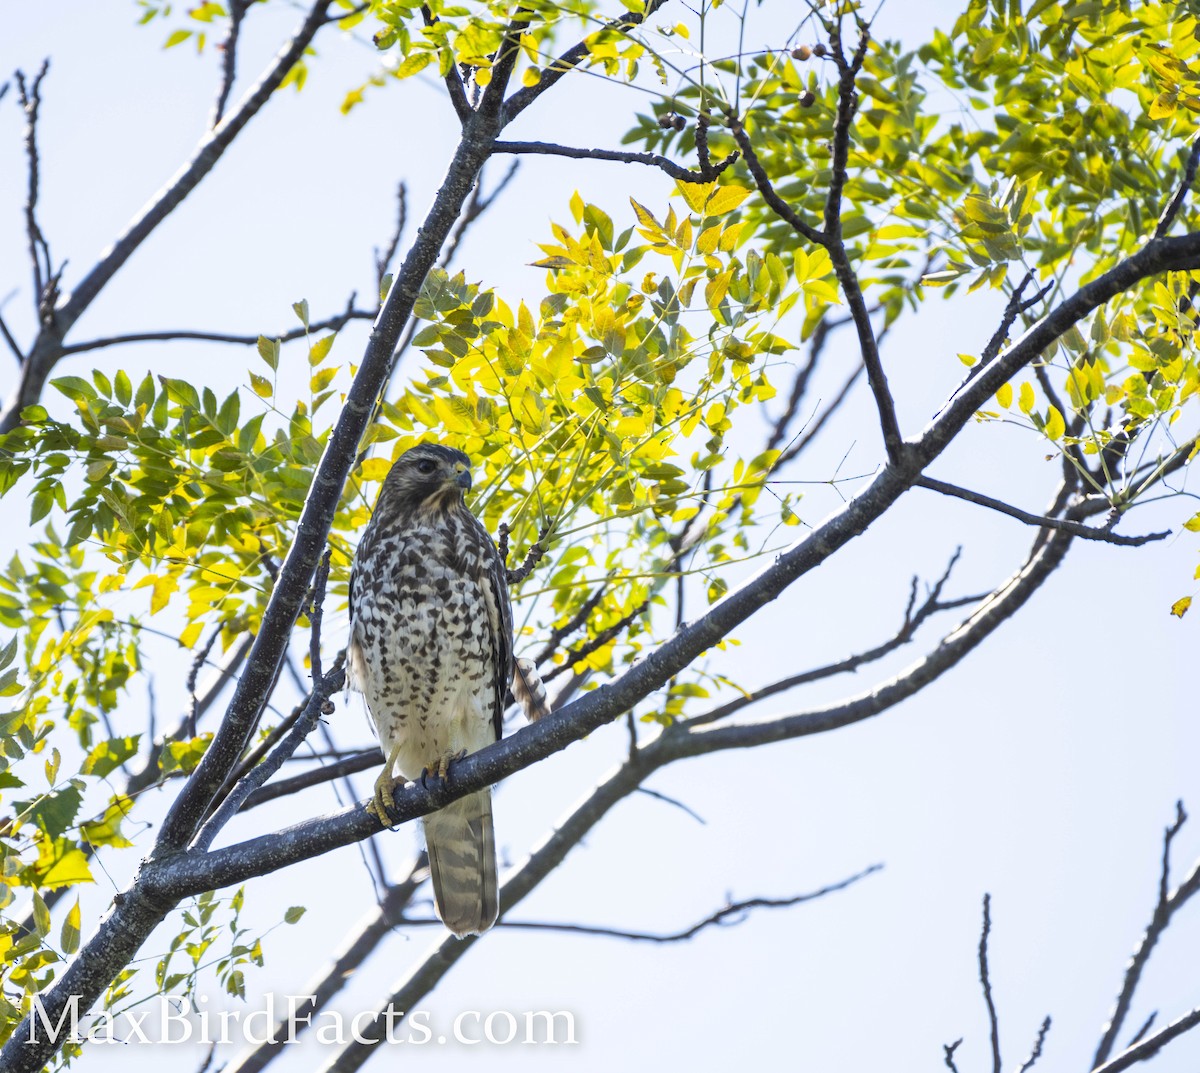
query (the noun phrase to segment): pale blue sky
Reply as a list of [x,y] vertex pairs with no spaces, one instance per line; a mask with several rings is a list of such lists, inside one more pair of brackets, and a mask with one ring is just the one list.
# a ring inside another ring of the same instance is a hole
[[[955,671],[909,702],[859,727],[751,753],[725,754],[664,771],[648,785],[687,802],[707,823],[641,795],[627,800],[513,916],[670,932],[735,899],[806,892],[881,860],[887,868],[846,893],[666,947],[498,929],[474,950],[422,1005],[440,1026],[463,1010],[571,1009],[582,1043],[574,1048],[428,1046],[408,1059],[441,1071],[473,1068],[714,1069],[734,1063],[813,1072],[940,1069],[943,1044],[964,1035],[959,1069],[985,1068],[987,1030],[975,963],[982,892],[993,892],[992,967],[1008,1069],[1020,1064],[1046,1012],[1055,1017],[1043,1067],[1085,1069],[1155,892],[1161,832],[1180,796],[1200,810],[1195,700],[1185,704],[1183,668],[1196,651],[1197,613],[1181,623],[1166,610],[1190,585],[1196,542],[1190,534],[1138,550],[1082,545],[1027,607]],[[170,327],[272,333],[292,323],[291,302],[306,297],[316,317],[373,287],[372,250],[391,230],[394,183],[408,179],[412,221],[427,205],[452,149],[453,116],[436,83],[417,80],[371,93],[367,105],[342,118],[336,104],[372,67],[371,49],[335,34],[320,38],[307,89],[274,98],[195,194],[145,243],[76,328],[71,338]],[[215,55],[159,50],[163,29],[136,27],[132,1],[18,5],[0,44],[0,71],[54,63],[43,88],[41,221],[57,258],[69,257],[73,281],[192,150],[215,95]],[[877,527],[746,625],[724,670],[749,687],[881,642],[899,625],[911,573],[935,579],[958,543],[965,547],[954,594],[990,589],[1019,564],[1032,533],[1018,523],[914,491]],[[516,186],[470,236],[456,263],[508,299],[539,293],[543,273],[527,267],[575,188],[621,220],[630,193],[651,206],[665,204],[672,182],[657,172],[529,159]],[[309,907],[303,921],[266,939],[267,967],[248,976],[250,992],[295,993],[371,904],[371,890],[354,847],[251,885],[246,916],[268,927],[290,903]],[[939,302],[894,332],[884,349],[906,432],[916,431],[962,374],[953,354],[980,350],[994,324],[994,301]],[[623,752],[625,729],[614,726],[508,781],[496,795],[497,837],[503,859],[518,860]],[[1037,510],[1048,498],[1057,467],[1019,430],[980,425],[935,470]],[[25,179],[20,118],[11,93],[0,105],[0,296],[8,323],[23,341],[32,330],[21,206]],[[640,97],[581,78],[545,98],[511,134],[616,147]],[[64,363],[60,372],[86,374],[93,366],[205,379],[230,391],[256,357],[239,349],[168,344],[105,352]],[[1146,977],[1133,1025],[1158,1008],[1161,1024],[1200,1003],[1195,967],[1199,906],[1175,924]],[[343,993],[342,1010],[370,1009],[435,933],[395,934]],[[848,449],[847,472],[869,472],[878,461],[871,412],[862,405],[863,434],[830,436],[802,476],[825,479]],[[244,33],[243,71],[257,70],[298,16],[279,2],[252,13]],[[805,708],[867,687],[918,657],[913,647],[871,672],[763,704],[762,714]],[[199,1053],[132,1046],[87,1055],[81,1069],[189,1068]],[[957,5],[885,4],[880,31],[916,44],[930,22],[950,23]],[[334,807],[327,790],[271,804],[226,836],[282,825]],[[161,713],[180,709],[187,658],[166,647],[153,653]],[[1171,501],[1137,513],[1128,531],[1176,527],[1187,511]],[[1200,1035],[1172,1045],[1152,1068],[1168,1073],[1196,1068]],[[368,738],[358,698],[332,718],[339,740],[358,745]],[[5,500],[3,558],[25,538],[25,504]],[[281,1072],[317,1069],[325,1058],[305,1044],[272,1067]],[[773,40],[796,5],[767,0],[762,42]],[[407,830],[378,837],[385,856],[401,865],[414,840]],[[1200,850],[1200,822],[1177,839],[1177,876]],[[824,488],[804,500],[804,519],[814,523],[838,501]],[[365,333],[347,330],[334,353],[355,362]],[[85,922],[114,892],[102,882],[85,900]],[[838,383],[852,357],[847,338],[826,388]],[[947,616],[921,635],[930,644],[955,621]],[[132,730],[143,717],[139,697],[127,716]],[[0,390],[14,375],[0,354]]]

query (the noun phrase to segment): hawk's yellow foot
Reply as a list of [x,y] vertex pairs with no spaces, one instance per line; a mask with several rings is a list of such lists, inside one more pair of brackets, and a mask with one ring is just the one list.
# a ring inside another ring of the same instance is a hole
[[375,816],[383,825],[390,827],[394,826],[389,814],[395,805],[394,790],[397,785],[403,786],[406,780],[394,778],[392,774],[395,761],[399,751],[399,745],[396,745],[376,780],[372,799],[365,807],[366,811]]
[[427,780],[431,777],[440,780],[445,779],[448,773],[451,764],[464,758],[469,750],[463,749],[459,751],[443,755],[431,766],[423,769],[420,778],[421,785],[428,788]]

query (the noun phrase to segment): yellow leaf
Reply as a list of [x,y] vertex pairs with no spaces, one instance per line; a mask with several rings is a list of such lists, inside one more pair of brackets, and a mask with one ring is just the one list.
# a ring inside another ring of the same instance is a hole
[[383,481],[391,467],[391,463],[385,459],[376,457],[365,460],[361,467],[361,480],[365,482]]
[[525,87],[535,87],[541,82],[541,72],[539,68],[531,66],[525,69],[522,75],[522,82]]
[[78,898],[75,904],[69,912],[62,926],[60,942],[63,952],[68,955],[73,954],[78,950],[81,933],[81,913]]
[[692,211],[698,213],[704,212],[706,203],[713,190],[715,183],[694,183],[679,181],[678,188],[685,202]]
[[750,195],[751,191],[747,188],[735,185],[719,187],[710,197],[704,211],[709,215],[721,215],[733,211]]
[[475,81],[480,86],[486,86],[491,82],[492,73],[489,68],[478,68],[475,73]]
[[997,390],[995,397],[997,402],[1001,407],[1006,409],[1010,407],[1013,397],[1013,391],[1010,383],[1006,383]]
[[1051,441],[1056,441],[1065,433],[1065,423],[1063,417],[1056,407],[1052,405],[1049,408],[1044,428],[1046,434]]
[[150,606],[151,614],[155,614],[166,606],[171,596],[178,588],[178,581],[173,577],[167,576],[165,577],[156,577],[153,584]]
[[198,620],[189,624],[182,632],[180,636],[180,644],[189,649],[193,647],[199,638],[202,631],[203,624]]
[[1027,414],[1031,413],[1035,403],[1035,396],[1030,382],[1024,382],[1021,386],[1019,394],[1019,408],[1023,413]]
[[958,353],[957,356],[960,361],[967,367],[971,367],[975,365],[977,359],[970,354]]
[[1171,615],[1178,617],[1182,619],[1189,609],[1192,601],[1192,596],[1185,596],[1174,602],[1170,610]]

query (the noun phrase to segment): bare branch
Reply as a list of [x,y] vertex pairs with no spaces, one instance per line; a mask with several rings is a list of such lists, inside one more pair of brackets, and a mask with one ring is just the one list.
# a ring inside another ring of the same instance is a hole
[[[547,543],[553,528],[550,524],[540,528],[537,541],[531,545],[520,567],[513,569],[506,569],[506,578],[509,585],[515,585],[525,580],[545,555],[548,549]],[[508,539],[509,529],[506,523],[501,523],[499,530],[500,534],[498,548],[502,561],[506,563],[508,555]]]
[[1,314],[0,316],[0,332],[9,348],[16,360],[18,365],[22,365],[25,360],[25,356],[10,331]]
[[528,155],[548,155],[576,159],[586,159],[645,165],[658,168],[677,181],[700,183],[711,182],[736,160],[738,154],[733,154],[715,165],[696,171],[690,170],[659,154],[572,147],[542,142],[509,142],[497,141],[492,149],[497,153]]
[[209,124],[210,129],[215,129],[222,120],[236,75],[237,61],[237,50],[241,24],[252,0],[231,0],[229,14],[230,23],[225,39],[218,47],[222,53],[222,80]]
[[948,1045],[943,1045],[944,1057],[944,1064],[954,1073],[958,1073],[957,1067],[954,1061],[954,1054],[963,1041],[961,1037],[953,1043]]
[[1152,1057],[1168,1043],[1200,1024],[1200,1008],[1195,1008],[1158,1032],[1126,1050],[1105,1064],[1094,1068],[1092,1073],[1119,1073],[1133,1065]]
[[765,171],[739,118],[731,114],[726,116],[729,129],[740,149],[758,189],[767,205],[799,234],[816,244],[824,246],[828,244],[828,236],[809,225],[779,196]]
[[404,181],[400,181],[397,190],[397,213],[396,224],[385,248],[382,253],[377,249],[374,250],[376,273],[376,287],[377,301],[380,305],[383,300],[382,290],[387,271],[395,256],[407,221],[407,189]]
[[[452,106],[461,124],[465,125],[473,112],[467,99],[464,85],[456,65],[451,64],[450,69],[445,76],[444,80]],[[421,13],[426,26],[431,27],[439,21],[432,13],[427,4],[422,4]]]
[[[743,923],[754,909],[790,908],[847,888],[862,879],[882,869],[882,864],[875,864],[841,881],[822,887],[815,891],[782,899],[756,898],[729,904],[685,929],[671,933],[651,933],[596,926],[563,923],[501,920],[497,926],[501,928],[546,931],[620,939],[629,941],[665,944],[687,941],[711,927],[727,927]],[[404,925],[441,925],[441,921],[435,918],[421,919],[405,919],[398,922]]]
[[1099,1068],[1110,1058],[1132,1005],[1134,995],[1146,966],[1157,943],[1170,924],[1175,913],[1187,903],[1200,889],[1200,859],[1195,863],[1191,871],[1177,889],[1170,893],[1170,854],[1172,842],[1188,818],[1181,801],[1176,803],[1176,819],[1164,830],[1162,858],[1157,900],[1150,921],[1127,967],[1118,996],[1092,1062],[1092,1067]]
[[[83,343],[63,346],[60,353],[64,356],[130,343],[191,340],[250,346],[256,346],[260,335],[246,335],[184,330],[166,330],[157,332],[135,333],[100,338]],[[341,313],[296,329],[291,329],[270,337],[284,343],[303,338],[310,333],[327,330],[339,331],[352,320],[373,320],[377,313],[355,308],[354,303],[356,295],[352,295],[346,309]]]
[[422,851],[412,863],[404,880],[388,887],[381,902],[354,930],[334,958],[331,964],[304,987],[300,994],[312,997],[297,1008],[293,1019],[281,1019],[276,1025],[268,1041],[241,1055],[225,1068],[224,1073],[259,1073],[275,1058],[281,1055],[289,1038],[293,1039],[310,1027],[316,1014],[328,1006],[379,945],[390,935],[416,891],[427,875],[427,857]]
[[40,184],[40,165],[37,141],[37,126],[41,101],[40,87],[50,67],[47,57],[31,84],[27,85],[24,71],[15,71],[19,102],[26,116],[25,141],[28,169],[27,195],[24,209],[28,249],[31,262],[34,304],[39,324],[45,326],[51,322],[57,293],[57,282],[48,245],[37,221],[37,208]]
[[1187,195],[1193,184],[1200,161],[1200,136],[1193,143],[1185,165],[1184,174],[1177,191],[1161,215],[1154,233],[1154,239],[1165,237],[1177,216]]
[[0,415],[0,433],[9,431],[19,423],[21,410],[37,402],[48,377],[62,356],[63,338],[125,262],[168,215],[175,209],[213,168],[224,152],[280,85],[325,22],[324,14],[330,0],[315,0],[304,21],[254,87],[222,122],[202,138],[192,157],[162,191],[146,205],[90,271],[62,301],[57,302],[24,363],[18,387]]
[[448,267],[455,257],[465,233],[478,218],[485,213],[513,179],[519,170],[519,161],[513,161],[504,176],[491,193],[485,196],[482,191],[483,172],[457,225],[451,235],[438,264],[444,268]]
[[990,1043],[993,1062],[993,1073],[1001,1073],[1001,1061],[998,1023],[995,1005],[993,999],[987,956],[987,948],[991,925],[990,912],[990,894],[985,893],[983,900],[983,919],[978,954],[981,986],[988,1014],[990,1029]]
[[315,785],[321,785],[357,773],[379,767],[383,759],[379,748],[354,753],[310,771],[282,780],[264,785],[248,796],[242,806],[244,811],[274,799],[292,794]]
[[964,600],[942,601],[941,594],[961,553],[961,547],[955,552],[942,575],[929,591],[925,600],[918,609],[915,604],[918,580],[915,576],[912,580],[911,596],[901,627],[890,639],[877,646],[839,661],[793,675],[735,698],[705,713],[685,720],[686,727],[694,727],[719,721],[753,703],[806,684],[845,673],[853,673],[866,664],[879,660],[911,641],[922,624],[935,613],[970,603],[981,603],[985,596],[971,596]]
[[1051,1017],[1047,1014],[1040,1027],[1033,1048],[1029,1056],[1018,1069],[1017,1073],[1026,1073],[1037,1061],[1041,1057],[1046,1036],[1051,1026]]
[[1099,541],[1121,546],[1141,546],[1150,542],[1161,540],[1171,535],[1170,530],[1137,536],[1122,536],[1105,529],[1091,527],[1076,521],[1053,518],[1028,512],[999,500],[955,485],[922,475],[915,483],[919,486],[993,510],[1032,526],[1063,530],[1083,539]]
[[643,786],[639,786],[636,792],[649,796],[655,799],[678,808],[701,825],[707,825],[705,820],[695,811],[682,802],[670,796]]

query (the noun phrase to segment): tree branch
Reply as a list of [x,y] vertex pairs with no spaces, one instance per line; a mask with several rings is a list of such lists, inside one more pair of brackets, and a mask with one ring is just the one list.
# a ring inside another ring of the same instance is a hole
[[1001,1073],[1001,1061],[997,1013],[993,999],[987,956],[987,949],[991,926],[990,911],[990,894],[985,893],[983,900],[983,920],[978,951],[981,987],[988,1015],[990,1030],[990,1043],[993,1065],[993,1073]]
[[494,144],[494,152],[507,154],[560,156],[571,159],[587,159],[647,165],[658,168],[677,181],[696,183],[711,182],[737,159],[737,154],[733,154],[715,165],[696,171],[683,167],[666,157],[654,153],[619,151],[594,148],[583,148],[566,146],[543,142],[512,142],[500,141]]
[[[501,928],[545,931],[620,939],[629,941],[665,944],[687,941],[711,927],[725,927],[742,923],[754,909],[789,908],[847,888],[865,877],[882,869],[882,864],[874,864],[842,881],[824,886],[814,891],[786,898],[774,899],[759,897],[729,904],[683,930],[670,933],[651,933],[596,926],[563,923],[501,920],[497,926]],[[441,926],[442,922],[437,918],[417,919],[405,918],[399,921],[399,925],[422,925]]]
[[[452,64],[444,79],[452,106],[461,124],[465,126],[473,110],[468,102],[463,82],[456,65]],[[421,9],[422,16],[427,27],[431,27],[439,21],[432,13],[427,4],[422,4]]]
[[1040,1027],[1032,1050],[1029,1056],[1018,1069],[1017,1073],[1027,1073],[1042,1055],[1044,1043],[1052,1022],[1048,1014],[1044,1019]]
[[1113,533],[1109,530],[1091,527],[1076,521],[1053,518],[1028,512],[999,500],[923,475],[916,480],[916,485],[993,510],[1020,521],[1028,525],[1063,530],[1083,539],[1099,541],[1121,546],[1141,546],[1150,542],[1161,540],[1171,535],[1170,530],[1136,536],[1122,536]]
[[222,120],[231,90],[236,76],[237,54],[241,24],[250,4],[251,0],[230,0],[229,28],[225,38],[220,47],[222,54],[222,80],[209,124],[210,129],[215,129]]
[[[61,348],[61,355],[66,356],[128,343],[192,340],[249,346],[256,346],[260,335],[243,335],[187,330],[165,330],[156,332],[134,333],[100,338],[83,343],[67,345]],[[354,308],[354,295],[343,312],[317,322],[311,322],[308,326],[290,330],[270,337],[284,343],[303,338],[310,333],[327,330],[339,331],[352,320],[374,320],[376,312]]]
[[163,220],[183,201],[216,164],[229,145],[266,102],[299,59],[325,21],[324,14],[330,0],[315,0],[305,20],[258,82],[229,116],[202,138],[191,159],[129,225],[75,289],[54,306],[51,326],[44,324],[22,368],[19,384],[0,416],[0,434],[17,426],[22,409],[37,402],[45,383],[62,355],[62,339],[121,267]]
[[1152,1057],[1169,1042],[1200,1024],[1200,1008],[1196,1008],[1136,1045],[1132,1046],[1110,1061],[1093,1069],[1092,1073],[1119,1073],[1133,1065]]
[[1185,165],[1184,174],[1177,191],[1161,215],[1154,233],[1156,239],[1164,237],[1170,229],[1180,210],[1184,201],[1194,182],[1197,170],[1200,165],[1200,137],[1196,137],[1193,143]]
[[[578,43],[558,57],[542,70],[538,81],[535,85],[523,88],[515,92],[504,102],[501,114],[501,126],[507,126],[540,96],[581,63],[590,54],[586,40]],[[644,13],[630,12],[606,23],[603,29],[625,33],[643,23],[665,4],[667,0],[648,0]]]
[[1092,1062],[1094,1068],[1102,1067],[1111,1055],[1132,1005],[1133,998],[1143,972],[1157,943],[1170,924],[1175,913],[1200,891],[1200,859],[1195,863],[1190,873],[1175,891],[1169,892],[1170,872],[1170,855],[1172,842],[1188,818],[1181,801],[1176,803],[1176,819],[1164,830],[1162,858],[1157,900],[1149,923],[1131,958],[1112,1012]]

